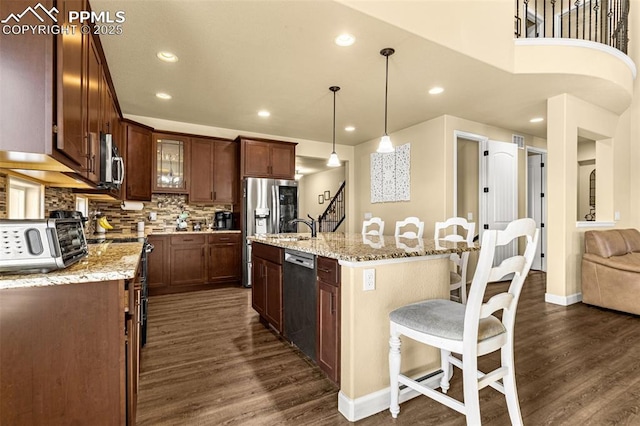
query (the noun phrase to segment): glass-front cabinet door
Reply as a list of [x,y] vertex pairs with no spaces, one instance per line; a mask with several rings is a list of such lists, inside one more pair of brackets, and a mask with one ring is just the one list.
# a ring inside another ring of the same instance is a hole
[[188,192],[189,164],[189,138],[168,134],[154,133],[153,136],[155,148],[154,167],[155,173],[153,179],[153,192],[161,193],[165,192],[174,192],[181,193]]

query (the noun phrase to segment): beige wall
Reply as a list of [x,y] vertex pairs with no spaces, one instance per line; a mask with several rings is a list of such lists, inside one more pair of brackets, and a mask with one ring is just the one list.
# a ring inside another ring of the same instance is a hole
[[[356,219],[359,225],[367,212],[380,217],[385,221],[385,234],[393,235],[395,221],[403,219],[408,216],[417,216],[425,222],[424,236],[433,236],[433,223],[454,216],[454,149],[456,136],[455,132],[466,132],[493,140],[508,142],[512,140],[513,131],[446,115],[416,125],[391,134],[394,145],[411,144],[411,200],[407,202],[370,203],[370,155],[377,149],[378,138],[355,147],[356,187],[354,191],[357,197],[356,204]],[[519,150],[518,159],[519,180],[518,185],[518,209],[520,217],[526,217],[526,150]],[[546,140],[522,134],[525,138],[525,145],[546,148]],[[466,217],[466,213],[459,210],[458,214]]]
[[[608,221],[613,219],[614,207],[613,199],[617,199],[614,182],[626,180],[629,172],[628,162],[626,166],[621,157],[627,157],[628,142],[623,135],[629,133],[623,129],[629,125],[613,113],[566,94],[549,99],[548,104],[548,189],[549,200],[548,221],[548,246],[547,294],[569,299],[580,292],[580,263],[583,250],[583,228],[576,228],[576,214],[578,183],[578,135],[596,140],[596,163],[598,167],[598,183],[596,195],[598,206],[598,221]],[[623,215],[631,213],[623,209],[623,204],[618,203],[614,208]],[[613,145],[618,148],[614,154]],[[613,167],[619,163],[619,169]]]
[[[458,138],[457,143],[457,216],[465,218],[473,222],[477,222],[479,209],[478,211],[479,202],[478,198],[479,184],[479,173],[478,160],[479,146],[478,142],[462,138]],[[472,215],[469,219],[469,213]]]
[[[317,219],[319,215],[323,213],[329,204],[330,201],[325,200],[323,204],[318,204],[318,195],[322,194],[326,191],[330,191],[331,198],[333,197],[345,179],[345,166],[334,168],[321,172],[303,176],[299,181],[299,218],[306,218],[308,214]],[[299,225],[300,232],[309,232],[309,228],[304,225]],[[343,232],[346,227],[344,222],[337,231]]]
[[361,227],[364,214],[368,212],[375,216],[381,217],[385,222],[385,234],[390,235],[394,233],[395,222],[403,219],[408,216],[416,216],[425,222],[425,235],[433,235],[433,222],[445,218],[445,210],[444,205],[446,197],[445,189],[442,183],[445,170],[444,159],[444,117],[440,117],[391,134],[391,138],[394,145],[411,144],[410,151],[411,159],[410,163],[411,175],[411,200],[406,202],[370,203],[371,178],[370,173],[370,155],[376,151],[379,139],[370,141],[355,147],[355,164],[356,174],[355,179],[356,209],[357,229]]

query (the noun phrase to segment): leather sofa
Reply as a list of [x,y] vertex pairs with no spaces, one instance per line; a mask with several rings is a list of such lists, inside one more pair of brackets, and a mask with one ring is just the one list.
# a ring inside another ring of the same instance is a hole
[[584,235],[585,249],[582,260],[582,299],[583,303],[640,315],[640,232],[636,229],[616,229],[601,231],[586,231]]

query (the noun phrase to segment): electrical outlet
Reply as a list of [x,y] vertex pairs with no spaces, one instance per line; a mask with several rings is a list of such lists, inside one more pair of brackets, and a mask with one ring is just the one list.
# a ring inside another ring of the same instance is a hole
[[467,220],[469,221],[473,221],[473,214],[472,212],[468,212],[467,216]]
[[363,291],[368,291],[375,290],[375,269],[364,269],[363,272]]
[[614,212],[614,220],[618,221],[619,219],[620,221],[620,213],[621,212],[618,211]]
[[370,212],[365,212],[364,215],[364,219],[367,220],[371,219],[372,217],[372,213]]

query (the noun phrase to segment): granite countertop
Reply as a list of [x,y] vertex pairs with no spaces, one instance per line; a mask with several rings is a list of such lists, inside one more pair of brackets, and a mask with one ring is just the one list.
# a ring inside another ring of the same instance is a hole
[[106,242],[88,245],[89,254],[83,259],[64,269],[43,273],[15,275],[0,275],[0,289],[46,286],[90,282],[116,280],[126,280],[135,278],[142,251],[142,242],[122,243],[116,243]]
[[241,233],[241,230],[213,230],[191,231],[177,231],[174,229],[170,229],[162,231],[152,231],[146,235],[177,235],[200,234],[207,234],[228,233]]
[[248,240],[275,246],[287,249],[291,249],[349,262],[356,262],[373,261],[411,257],[439,255],[469,251],[477,251],[481,248],[476,244],[469,246],[465,243],[440,243],[441,247],[436,247],[434,239],[412,239],[390,236],[365,236],[361,234],[336,232],[334,233],[319,233],[316,238],[311,238],[309,233],[305,234],[265,234],[248,237]]

